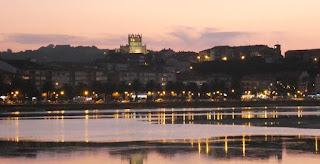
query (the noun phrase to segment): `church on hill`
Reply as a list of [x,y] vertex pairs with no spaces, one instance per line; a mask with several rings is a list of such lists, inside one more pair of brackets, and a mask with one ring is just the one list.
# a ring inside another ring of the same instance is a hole
[[142,45],[142,35],[138,34],[129,34],[128,37],[128,44],[124,46],[121,45],[119,50],[118,48],[116,51],[117,52],[125,54],[127,53],[140,54],[145,54],[149,53],[147,51],[146,45]]

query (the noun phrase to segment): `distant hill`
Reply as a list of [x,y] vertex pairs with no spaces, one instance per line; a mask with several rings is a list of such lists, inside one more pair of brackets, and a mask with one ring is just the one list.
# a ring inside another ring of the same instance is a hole
[[98,48],[94,46],[90,47],[79,46],[77,47],[73,47],[69,45],[49,45],[46,47],[42,47],[36,50],[28,50],[15,53],[12,52],[8,50],[7,52],[0,52],[0,58],[4,60],[29,60],[27,59],[37,62],[45,63],[48,62],[58,62],[79,63],[90,63],[96,61],[97,59],[101,59],[105,57],[105,55],[110,51],[106,49],[98,49]]

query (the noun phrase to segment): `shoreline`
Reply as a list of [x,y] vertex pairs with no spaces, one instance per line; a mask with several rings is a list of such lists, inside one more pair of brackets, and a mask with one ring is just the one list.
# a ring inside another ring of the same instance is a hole
[[320,106],[320,101],[226,101],[224,102],[168,102],[154,103],[156,102],[138,103],[133,102],[131,103],[117,103],[95,104],[44,104],[10,105],[0,105],[0,113],[4,112],[21,111],[36,111],[59,110],[76,110],[99,109],[144,109],[149,108],[153,109],[158,108],[199,108],[222,107],[260,107],[291,106]]

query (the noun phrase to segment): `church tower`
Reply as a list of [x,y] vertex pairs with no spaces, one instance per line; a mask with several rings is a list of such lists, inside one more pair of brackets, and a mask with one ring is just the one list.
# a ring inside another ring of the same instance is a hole
[[274,47],[275,53],[279,55],[281,55],[281,45],[280,44],[276,44]]
[[128,38],[129,47],[130,46],[142,46],[142,35],[138,34],[136,35],[132,34],[130,35],[129,33]]

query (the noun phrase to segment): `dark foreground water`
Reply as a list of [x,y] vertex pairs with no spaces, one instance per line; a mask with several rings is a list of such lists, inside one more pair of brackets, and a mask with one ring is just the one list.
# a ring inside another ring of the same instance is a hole
[[320,138],[320,107],[285,107],[273,108],[261,107],[259,108],[202,108],[150,109],[141,109],[68,111],[60,110],[40,112],[22,112],[0,113],[0,164],[5,163],[129,163],[133,164],[174,163],[180,164],[197,163],[288,163],[292,164],[299,163],[320,163],[320,157],[318,153],[318,138]]

